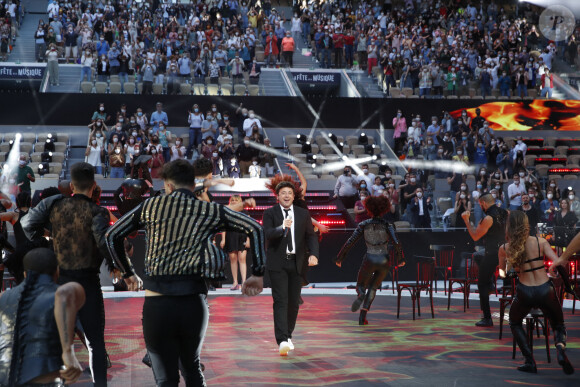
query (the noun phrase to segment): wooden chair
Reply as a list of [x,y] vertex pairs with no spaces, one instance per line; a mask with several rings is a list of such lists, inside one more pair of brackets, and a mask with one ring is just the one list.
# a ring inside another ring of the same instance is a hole
[[[433,251],[433,257],[435,260],[435,276],[440,273],[442,274],[444,281],[444,291],[447,295],[447,280],[451,275],[453,264],[455,246],[451,245],[430,245],[430,250]],[[435,282],[435,291],[437,291],[437,282]]]
[[[464,276],[460,277],[449,277],[448,300],[448,311],[450,308],[451,294],[454,292],[463,292],[463,301],[464,313],[468,307],[469,309],[469,300],[470,288],[472,284],[477,284],[478,272],[478,267],[475,263],[474,258],[474,254],[464,253],[462,254],[467,254],[465,261],[465,269]],[[453,284],[458,284],[462,286],[457,289],[453,289]]]
[[431,257],[423,257],[415,256],[417,263],[417,274],[416,283],[406,284],[399,283],[397,286],[397,318],[399,318],[400,312],[400,307],[401,295],[403,290],[408,290],[411,294],[413,313],[413,320],[415,320],[415,303],[417,303],[417,313],[420,317],[420,295],[421,291],[425,291],[429,293],[432,318],[434,318],[433,295],[433,283],[435,272],[435,259]]
[[[542,328],[542,333],[545,339],[545,343],[548,363],[551,363],[549,335],[550,334],[548,320],[546,316],[544,316],[542,311],[538,309],[532,309],[525,318],[526,324],[526,331],[528,342],[529,348],[533,354],[534,327],[537,331],[538,338],[540,337],[539,333],[539,329]],[[516,342],[514,336],[513,342],[513,346],[512,359],[515,359],[516,351]]]
[[500,305],[499,332],[499,339],[502,340],[503,330],[503,325],[505,313],[507,306],[512,304],[515,293],[517,278],[514,276],[510,282],[511,282],[510,286],[506,286],[506,281],[504,281],[504,285],[502,288],[502,295],[499,299]]

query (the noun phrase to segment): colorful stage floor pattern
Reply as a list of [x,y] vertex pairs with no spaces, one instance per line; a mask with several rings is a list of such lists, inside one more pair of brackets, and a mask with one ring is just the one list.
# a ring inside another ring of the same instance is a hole
[[[358,314],[349,311],[353,296],[305,296],[294,337],[296,348],[287,358],[279,357],[273,333],[272,301],[270,296],[247,297],[233,296],[210,296],[210,323],[202,354],[207,384],[211,386],[478,386],[523,385],[546,386],[580,386],[580,311],[573,315],[570,310],[564,311],[568,328],[569,358],[579,371],[570,376],[564,375],[555,360],[555,350],[551,348],[552,362],[548,364],[543,339],[535,339],[534,352],[538,367],[538,375],[520,373],[515,368],[523,361],[518,350],[515,361],[511,359],[512,340],[506,320],[504,324],[504,340],[498,341],[499,325],[496,317],[494,328],[482,329],[474,326],[480,315],[476,301],[467,313],[463,313],[460,300],[454,300],[449,312],[443,299],[435,299],[435,319],[431,318],[427,299],[423,299],[423,315],[412,321],[410,298],[402,298],[401,318],[396,320],[396,296],[377,297],[369,316],[370,326],[358,326]],[[152,371],[140,362],[145,352],[141,326],[141,313],[143,298],[105,299],[107,320],[106,331],[107,349],[113,365],[109,372],[109,386],[155,386]],[[78,355],[83,365],[87,365],[88,357],[83,349]],[[86,372],[77,385],[91,386]]]

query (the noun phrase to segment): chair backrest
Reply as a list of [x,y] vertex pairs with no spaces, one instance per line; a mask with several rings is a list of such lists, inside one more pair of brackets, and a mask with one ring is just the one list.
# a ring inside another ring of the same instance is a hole
[[135,92],[135,83],[133,82],[127,82],[124,84],[124,88],[125,94],[134,94]]
[[425,285],[432,286],[435,274],[435,260],[431,258],[423,257],[425,258],[418,258],[417,263],[417,276],[416,281],[417,285]]
[[465,279],[468,280],[477,280],[479,276],[478,271],[479,273],[479,267],[476,262],[475,258],[475,254],[471,254],[471,256],[466,260],[465,275]]
[[436,261],[436,265],[440,267],[445,267],[445,268],[453,266],[453,262],[455,246],[451,245],[430,245],[430,250],[432,250]]

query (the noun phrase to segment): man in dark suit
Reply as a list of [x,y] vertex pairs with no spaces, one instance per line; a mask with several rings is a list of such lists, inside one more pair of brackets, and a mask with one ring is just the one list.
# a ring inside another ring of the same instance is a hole
[[410,211],[411,215],[411,222],[413,227],[418,228],[431,228],[431,221],[429,212],[433,207],[431,203],[431,198],[425,198],[422,188],[418,187],[415,192],[415,197],[410,201],[409,206]]
[[[310,216],[307,210],[293,205],[295,193],[293,184],[289,182],[280,182],[275,189],[279,204],[275,205],[264,212],[263,226],[267,243],[267,267],[272,284],[272,288],[275,335],[281,356],[286,356],[289,351],[295,349],[291,339],[295,326],[298,313],[302,282],[301,276],[307,265],[314,266],[318,264],[319,247],[317,237],[313,230]],[[307,251],[309,255],[308,262],[304,262]]]

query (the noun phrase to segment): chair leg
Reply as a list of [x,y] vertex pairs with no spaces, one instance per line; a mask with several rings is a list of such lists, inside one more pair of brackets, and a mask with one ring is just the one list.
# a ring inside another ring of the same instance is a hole
[[452,291],[452,283],[453,282],[449,281],[449,287],[447,295],[448,295],[448,310],[450,310],[450,302]]
[[415,320],[415,301],[416,299],[415,290],[412,290],[411,294],[412,302],[412,312],[413,320]]
[[430,290],[430,300],[431,306],[432,318],[434,318],[434,312],[433,295],[433,291],[431,287]]
[[420,305],[420,290],[419,290],[415,293],[417,293],[417,298],[416,296],[417,304],[417,315],[420,316],[421,316]]
[[544,322],[543,331],[545,338],[547,357],[548,363],[552,363],[551,362],[549,339],[550,332],[549,325],[547,317],[544,317]]
[[400,308],[401,294],[402,289],[397,289],[397,319],[399,319]]
[[499,340],[503,339],[502,338],[503,327],[503,323],[505,312],[505,305],[504,301],[500,301],[500,309],[499,328]]

